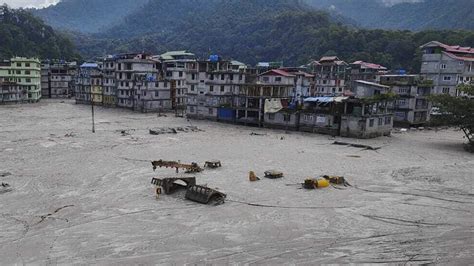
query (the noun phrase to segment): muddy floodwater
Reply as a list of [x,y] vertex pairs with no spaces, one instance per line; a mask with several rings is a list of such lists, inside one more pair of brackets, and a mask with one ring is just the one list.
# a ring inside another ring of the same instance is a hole
[[[455,130],[410,131],[372,140],[336,139],[323,135],[262,129],[177,118],[170,114],[166,117],[115,109],[96,108],[96,134],[91,133],[90,107],[67,101],[44,101],[39,104],[0,106],[0,182],[9,186],[0,188],[0,264],[186,264],[285,264],[378,263],[410,264],[431,263],[467,265],[474,261],[474,156],[463,150],[463,134]],[[182,192],[156,198],[151,178],[177,175],[173,169],[158,168],[154,173],[150,161],[159,159],[198,163],[218,159],[223,167],[194,174],[198,184],[206,185],[227,194],[227,202],[218,206],[204,205],[185,200]],[[336,186],[317,190],[303,190],[300,184],[308,177],[326,175],[343,175],[353,187]],[[149,128],[197,127],[202,130],[155,135],[149,135]],[[262,179],[257,182],[249,182],[249,170],[261,177],[269,169],[281,171],[285,174],[281,179]],[[376,151],[332,144],[335,140],[382,147]]]

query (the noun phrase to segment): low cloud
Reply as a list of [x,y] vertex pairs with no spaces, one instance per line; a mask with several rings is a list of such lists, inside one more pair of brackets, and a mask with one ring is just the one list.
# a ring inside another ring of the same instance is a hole
[[58,0],[0,0],[0,3],[3,4],[5,3],[11,7],[16,8],[23,8],[38,7],[36,8],[45,7],[54,4],[55,4],[60,1]]

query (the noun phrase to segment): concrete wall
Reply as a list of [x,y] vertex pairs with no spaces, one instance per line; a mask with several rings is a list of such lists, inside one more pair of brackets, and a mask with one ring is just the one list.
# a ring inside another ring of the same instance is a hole
[[373,138],[381,136],[385,136],[390,135],[393,128],[393,115],[377,115],[365,117],[351,116],[347,115],[342,117],[341,122],[341,126],[340,135],[344,137],[367,138]]

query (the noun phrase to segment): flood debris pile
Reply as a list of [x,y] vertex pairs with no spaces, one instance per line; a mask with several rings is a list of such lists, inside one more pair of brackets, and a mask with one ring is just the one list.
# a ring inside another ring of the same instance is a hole
[[220,161],[218,160],[214,160],[210,161],[206,161],[204,165],[205,169],[206,168],[214,169],[222,167],[222,165]]
[[152,135],[174,134],[183,133],[200,132],[204,131],[195,126],[187,126],[185,127],[177,127],[171,128],[173,127],[158,128],[154,128],[149,130],[149,133]]
[[302,183],[303,188],[308,189],[319,189],[328,187],[331,185],[342,185],[346,187],[351,186],[343,176],[331,176],[325,175],[319,178],[309,178],[305,179],[304,183]]
[[373,150],[375,151],[380,149],[383,147],[375,147],[367,145],[359,144],[349,143],[336,141],[332,144],[336,145],[347,146],[351,147],[360,148],[368,150]]
[[186,174],[187,173],[195,173],[202,172],[203,170],[197,163],[193,162],[190,164],[184,164],[179,161],[169,161],[160,160],[156,161],[152,161],[153,170],[155,171],[158,167],[163,168],[161,167],[170,168],[174,168],[176,169],[176,173],[179,173],[179,169],[184,169]]
[[[156,196],[159,197],[163,192],[168,195],[173,193],[180,189],[185,189],[186,191],[185,198],[189,200],[204,204],[208,204],[219,205],[225,203],[226,194],[223,193],[215,189],[210,188],[206,186],[196,184],[196,177],[168,177],[166,178],[152,178],[151,183],[156,186]],[[179,169],[187,169],[186,173],[196,173],[204,171],[197,163],[188,164],[182,164],[178,161],[166,161],[160,160],[151,162],[155,171],[157,167],[176,168],[177,173]],[[221,161],[207,161],[204,166],[211,168],[217,168],[222,166]]]
[[268,170],[264,172],[264,176],[267,178],[272,179],[276,179],[281,178],[285,175],[281,172],[276,170]]
[[7,183],[3,183],[3,181],[0,185],[0,194],[6,193],[12,191],[12,190],[11,186]]

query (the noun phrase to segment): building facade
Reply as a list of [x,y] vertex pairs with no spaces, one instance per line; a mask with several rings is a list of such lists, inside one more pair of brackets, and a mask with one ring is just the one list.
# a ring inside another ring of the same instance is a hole
[[47,98],[69,98],[74,95],[75,81],[75,77],[77,74],[77,67],[76,62],[54,61],[44,61],[41,65],[41,85],[42,97]]
[[[38,102],[41,98],[41,77],[40,62],[38,59],[32,58],[15,57],[8,61],[0,62],[0,82],[2,82],[2,88],[5,88],[9,95],[8,97],[10,102],[15,99],[20,102]],[[3,97],[7,97],[5,93]]]
[[313,96],[342,96],[347,88],[346,87],[347,72],[348,64],[335,56],[330,56],[328,57],[323,57],[318,61],[314,61],[309,64],[309,68],[311,73],[315,75],[315,91],[313,92]]
[[380,83],[391,87],[391,91],[399,96],[395,101],[391,109],[394,114],[394,121],[396,125],[403,126],[411,126],[422,125],[430,121],[430,114],[432,105],[428,99],[428,96],[432,93],[433,87],[433,81],[424,79],[418,75],[384,75],[380,77]]
[[420,74],[425,78],[433,81],[434,90],[433,91],[434,94],[449,94],[455,96],[460,95],[456,87],[461,83],[470,83],[474,82],[474,48],[469,47],[451,46],[436,41],[432,41],[419,47],[423,53]]

